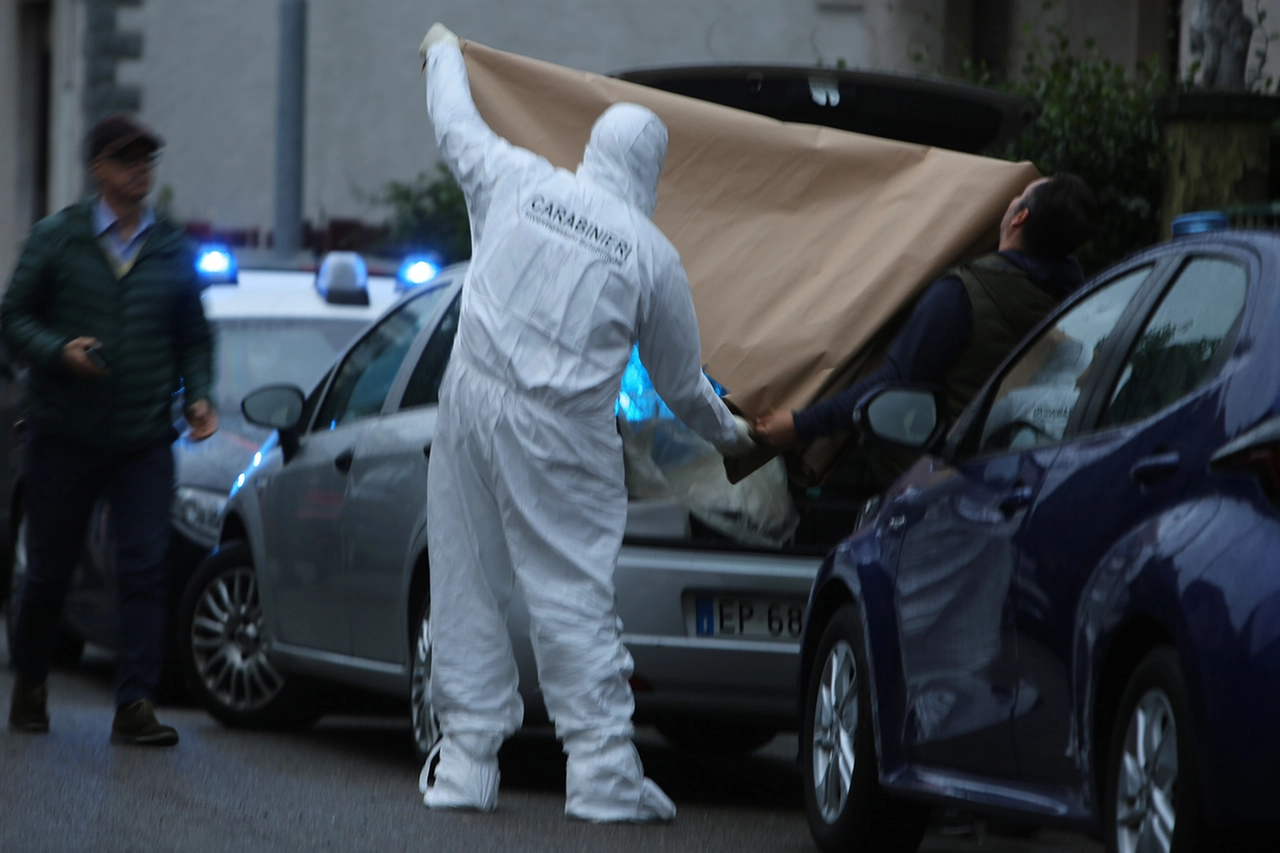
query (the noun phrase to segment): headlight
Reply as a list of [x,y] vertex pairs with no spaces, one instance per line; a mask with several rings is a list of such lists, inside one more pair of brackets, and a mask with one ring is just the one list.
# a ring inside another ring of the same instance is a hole
[[191,487],[179,487],[176,493],[172,516],[173,523],[178,529],[198,544],[210,546],[216,545],[220,529],[220,518],[227,502],[226,494],[210,490]]

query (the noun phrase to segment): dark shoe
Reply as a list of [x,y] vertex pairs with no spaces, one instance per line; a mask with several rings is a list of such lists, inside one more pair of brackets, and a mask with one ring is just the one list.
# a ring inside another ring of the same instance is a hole
[[47,712],[47,689],[45,683],[31,685],[20,675],[16,675],[12,693],[8,728],[14,732],[43,733],[49,731],[49,718]]
[[117,709],[112,728],[112,741],[116,743],[157,746],[171,746],[178,743],[179,737],[177,732],[174,728],[160,724],[155,717],[154,707],[149,700],[143,699],[121,708]]

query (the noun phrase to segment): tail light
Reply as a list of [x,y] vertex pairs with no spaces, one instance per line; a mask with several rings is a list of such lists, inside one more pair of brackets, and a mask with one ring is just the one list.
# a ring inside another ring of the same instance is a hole
[[1256,476],[1269,500],[1280,506],[1280,418],[1271,418],[1223,447],[1211,458],[1210,467],[1215,470]]

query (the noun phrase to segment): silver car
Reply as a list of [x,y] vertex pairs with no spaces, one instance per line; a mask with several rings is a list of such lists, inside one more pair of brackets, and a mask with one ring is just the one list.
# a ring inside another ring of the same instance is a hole
[[[431,616],[427,544],[427,475],[440,386],[458,321],[463,266],[456,266],[402,300],[339,358],[330,374],[307,395],[293,386],[269,386],[248,396],[242,405],[249,420],[278,429],[239,478],[226,506],[218,550],[198,568],[178,613],[190,688],[216,718],[232,726],[304,725],[320,716],[316,684],[349,685],[411,698],[415,746],[424,754],[436,737],[427,687],[431,661],[428,627]],[[637,719],[652,721],[675,744],[724,751],[754,749],[783,729],[794,729],[799,640],[807,594],[829,540],[773,551],[740,546],[698,524],[674,501],[633,501],[615,580],[625,642],[634,657]],[[529,721],[545,719],[530,642],[527,610],[517,593],[509,619]],[[853,514],[842,510],[833,528],[845,534],[853,525]]]

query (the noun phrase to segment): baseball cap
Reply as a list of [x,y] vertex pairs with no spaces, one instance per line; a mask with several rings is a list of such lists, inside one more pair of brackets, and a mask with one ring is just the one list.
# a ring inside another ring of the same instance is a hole
[[152,151],[159,149],[164,145],[163,139],[136,120],[126,114],[115,114],[102,119],[90,130],[86,141],[87,159],[91,161],[101,156],[109,156],[138,141],[146,142]]

